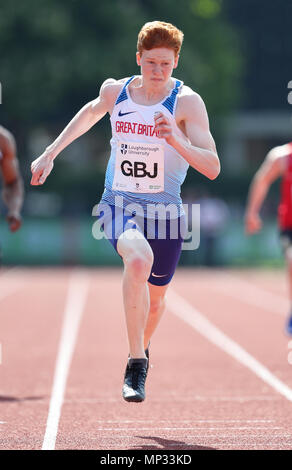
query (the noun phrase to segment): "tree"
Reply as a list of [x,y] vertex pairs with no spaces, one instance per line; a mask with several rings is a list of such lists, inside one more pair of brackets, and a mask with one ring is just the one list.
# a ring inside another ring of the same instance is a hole
[[41,122],[45,123],[57,119],[66,119],[84,103],[97,95],[99,86],[105,78],[127,76],[134,71],[138,73],[135,63],[136,41],[137,33],[144,22],[158,18],[172,22],[184,31],[185,37],[178,74],[189,84],[199,91],[206,100],[211,113],[228,110],[236,101],[238,94],[238,83],[241,62],[237,49],[238,45],[235,33],[222,17],[220,0],[180,0],[179,8],[176,0],[145,1],[113,0],[105,2],[69,0],[28,0],[21,2],[11,0],[1,5],[0,32],[1,79],[2,87],[6,118],[14,122],[19,120],[27,126]]

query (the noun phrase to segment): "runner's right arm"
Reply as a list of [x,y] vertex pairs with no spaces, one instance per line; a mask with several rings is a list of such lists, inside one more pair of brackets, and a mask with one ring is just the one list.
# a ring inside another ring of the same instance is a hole
[[246,211],[245,216],[245,229],[247,234],[251,234],[259,231],[262,226],[262,222],[259,213],[271,185],[277,178],[281,176],[284,171],[285,165],[285,159],[286,155],[283,151],[283,146],[281,147],[276,147],[268,153],[264,161],[255,175],[250,186]]
[[98,98],[86,104],[73,118],[62,132],[51,145],[47,147],[45,151],[42,155],[32,162],[31,167],[32,174],[31,185],[38,185],[43,184],[53,168],[53,161],[62,150],[79,137],[86,132],[104,116],[111,108],[114,90],[112,85],[117,82],[113,79],[107,79],[100,88],[100,93]]

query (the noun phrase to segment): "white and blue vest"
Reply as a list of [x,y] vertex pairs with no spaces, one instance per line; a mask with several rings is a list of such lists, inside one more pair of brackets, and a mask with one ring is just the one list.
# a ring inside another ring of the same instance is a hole
[[[171,146],[162,138],[157,137],[154,126],[154,112],[162,112],[167,116],[176,132],[180,136],[184,136],[175,121],[175,113],[178,93],[184,82],[175,79],[175,85],[169,95],[160,102],[154,105],[143,105],[135,103],[131,98],[128,88],[129,84],[137,76],[132,76],[125,84],[117,98],[110,120],[112,129],[111,148],[111,153],[108,163],[105,178],[105,188],[100,202],[125,207],[131,203],[138,203],[151,218],[149,208],[161,204],[166,206],[170,204],[177,206],[179,215],[184,213],[180,194],[181,186],[185,179],[189,165],[185,159]],[[163,182],[162,186],[149,184],[146,192],[139,192],[139,187],[144,175],[148,176],[148,182],[152,177],[155,184],[157,168],[156,163],[148,165],[146,156],[147,152],[136,152],[135,160],[128,161],[129,152],[130,148],[144,151],[158,148],[163,152],[164,160],[161,178]],[[119,184],[119,181],[124,182],[129,180],[136,191],[123,190],[123,186],[129,188],[128,184]],[[152,191],[150,187],[159,188]],[[119,171],[121,175],[119,180]]]

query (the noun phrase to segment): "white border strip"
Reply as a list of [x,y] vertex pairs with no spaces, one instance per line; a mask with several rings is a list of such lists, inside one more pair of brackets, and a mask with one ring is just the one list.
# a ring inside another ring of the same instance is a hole
[[292,401],[292,390],[275,376],[270,371],[234,341],[227,336],[216,327],[209,320],[182,297],[172,290],[170,290],[168,294],[168,309],[178,317],[200,333],[205,338],[217,346],[250,370],[261,379],[285,397],[287,400]]
[[59,422],[66,386],[67,379],[74,350],[80,323],[88,292],[89,284],[89,278],[85,273],[79,272],[73,272],[70,278],[61,336],[56,364],[52,392],[45,434],[43,443],[42,450],[54,450],[58,429]]

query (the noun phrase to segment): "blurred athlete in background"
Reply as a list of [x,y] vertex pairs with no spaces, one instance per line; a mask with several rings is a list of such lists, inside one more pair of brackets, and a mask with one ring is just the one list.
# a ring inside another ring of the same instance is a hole
[[[170,205],[176,214],[173,218],[173,224],[182,227],[186,225],[179,189],[185,178],[189,165],[212,180],[220,173],[220,165],[214,141],[210,132],[208,117],[204,103],[200,96],[181,81],[172,77],[173,70],[177,65],[184,34],[172,24],[156,21],[144,24],[138,36],[136,61],[141,68],[141,75],[124,78],[120,80],[108,79],[103,84],[98,98],[84,106],[59,136],[31,166],[33,174],[31,184],[36,185],[43,184],[53,167],[53,162],[59,153],[75,139],[88,130],[108,112],[112,126],[111,153],[106,172],[105,187],[100,206],[104,209],[102,220],[105,234],[124,262],[123,295],[130,353],[124,379],[123,397],[126,401],[139,402],[145,399],[144,387],[148,369],[149,341],[165,309],[165,293],[172,278],[180,256],[183,238],[180,234],[173,238],[169,235],[171,223],[163,210],[156,211],[158,205],[164,209]],[[154,225],[148,230],[149,220],[164,221],[167,233],[166,237],[160,237]],[[134,212],[125,213],[130,204],[141,210],[133,223]]]
[[258,232],[262,226],[262,221],[259,214],[261,208],[271,184],[278,178],[282,176],[281,189],[281,197],[278,209],[278,223],[281,243],[287,264],[289,277],[290,301],[291,305],[286,327],[286,332],[292,336],[292,142],[290,143],[276,147],[269,151],[263,162],[253,179],[250,187],[245,217],[245,221],[246,233],[251,234]]
[[20,214],[23,203],[23,182],[20,174],[16,151],[16,145],[14,137],[8,130],[1,126],[0,127],[0,165],[2,181],[2,197],[7,209],[7,214],[6,218],[10,229],[13,233],[20,228],[22,219]]

